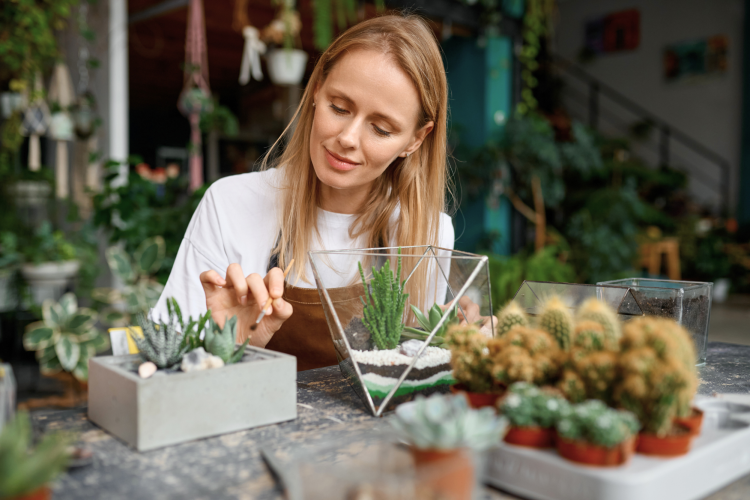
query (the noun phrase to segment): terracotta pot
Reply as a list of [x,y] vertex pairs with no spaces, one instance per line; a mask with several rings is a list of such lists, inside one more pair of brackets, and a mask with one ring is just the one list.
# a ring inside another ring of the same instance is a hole
[[682,425],[675,425],[672,431],[667,436],[659,437],[653,434],[643,433],[639,433],[636,451],[639,453],[660,456],[678,456],[686,454],[689,452],[692,439],[694,436],[691,432],[690,428]]
[[411,447],[411,451],[420,480],[433,492],[440,493],[441,497],[458,500],[471,499],[474,488],[474,469],[471,457],[468,451],[463,449],[442,450],[428,449],[419,449]]
[[43,486],[32,492],[24,495],[9,498],[8,500],[51,500],[51,491],[49,487]]
[[700,434],[702,424],[703,420],[703,411],[697,408],[693,407],[690,415],[686,417],[675,417],[674,422],[677,425],[681,425],[689,428],[690,432],[692,436],[696,436]]
[[450,389],[453,394],[464,394],[470,406],[476,409],[484,407],[495,407],[498,399],[503,396],[502,392],[494,393],[477,393],[468,391],[463,384],[455,384],[450,386]]
[[554,439],[555,433],[553,428],[544,428],[537,426],[519,427],[511,426],[505,436],[504,441],[511,444],[522,446],[537,448],[547,448],[554,447]]
[[558,452],[562,457],[574,462],[590,465],[599,466],[617,466],[626,463],[634,453],[636,444],[636,437],[634,436],[616,446],[609,448],[582,441],[569,440],[558,435],[556,440]]

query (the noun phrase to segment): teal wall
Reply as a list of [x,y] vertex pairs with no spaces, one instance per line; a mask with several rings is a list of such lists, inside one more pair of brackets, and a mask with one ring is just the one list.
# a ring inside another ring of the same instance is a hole
[[[450,126],[459,132],[462,143],[472,148],[480,147],[494,134],[500,133],[511,113],[512,97],[512,46],[510,38],[490,37],[484,47],[478,47],[476,39],[454,37],[443,43],[449,88]],[[494,204],[489,200],[462,200],[460,211],[453,217],[456,234],[456,249],[476,252],[479,241],[485,234],[495,231],[500,234],[500,239],[494,242],[493,252],[507,256],[510,252],[510,231],[511,209],[509,202],[504,197]],[[457,158],[457,167],[460,171],[463,158]]]

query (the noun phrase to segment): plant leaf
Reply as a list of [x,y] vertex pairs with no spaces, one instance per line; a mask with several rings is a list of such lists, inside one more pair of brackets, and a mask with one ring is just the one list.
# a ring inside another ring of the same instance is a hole
[[86,382],[88,379],[88,356],[82,357],[76,365],[72,372],[76,379],[82,382]]
[[105,253],[111,271],[121,279],[124,283],[131,283],[135,278],[133,267],[130,258],[123,248],[115,246],[107,249]]
[[413,305],[410,305],[411,308],[418,322],[425,330],[429,331],[431,330],[431,326],[428,319],[421,311],[421,310]]
[[435,303],[431,309],[430,308],[429,315],[430,325],[429,329],[432,330],[438,323],[441,319],[443,314],[441,308]]
[[61,335],[60,339],[55,345],[55,351],[62,367],[67,371],[72,371],[75,367],[80,357],[80,347],[72,335]]
[[48,327],[42,322],[36,322],[26,326],[26,331],[23,337],[23,345],[26,350],[40,350],[50,345],[54,336],[55,329]]
[[160,236],[156,236],[143,241],[134,254],[135,266],[135,270],[138,275],[150,275],[157,271],[161,266],[164,258],[165,250],[165,244],[164,239]]

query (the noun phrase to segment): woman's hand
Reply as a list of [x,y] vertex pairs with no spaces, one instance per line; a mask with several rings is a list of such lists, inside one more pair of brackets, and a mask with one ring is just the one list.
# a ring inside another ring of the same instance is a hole
[[[465,325],[469,323],[479,323],[481,333],[488,337],[494,337],[493,325],[497,325],[497,318],[493,316],[484,317],[480,315],[480,307],[467,296],[463,296],[459,301],[459,306],[457,309],[457,315],[461,325]],[[443,310],[447,309],[453,302],[441,307]]]
[[[240,265],[234,262],[227,267],[226,280],[213,270],[205,271],[199,276],[206,296],[206,304],[217,324],[222,327],[228,318],[237,316],[237,342],[242,342],[251,335],[250,344],[259,347],[265,347],[274,334],[291,315],[293,311],[292,305],[283,300],[284,280],[283,270],[276,268],[271,269],[264,278],[255,273],[245,277]],[[250,331],[269,296],[273,298],[273,302],[255,331]]]

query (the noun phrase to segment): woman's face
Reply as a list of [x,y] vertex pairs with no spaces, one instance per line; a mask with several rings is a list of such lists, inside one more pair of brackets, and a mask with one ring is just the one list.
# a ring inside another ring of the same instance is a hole
[[408,76],[391,57],[369,50],[356,50],[342,57],[314,93],[315,110],[310,140],[310,155],[316,175],[323,185],[322,194],[325,199],[327,193],[335,197],[364,201],[372,184],[398,156],[403,157],[416,150],[433,127],[432,121],[418,129],[418,119],[420,115],[420,99],[416,88]]

